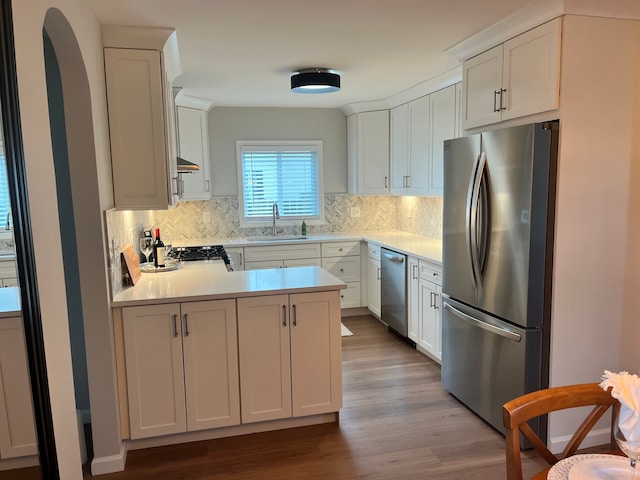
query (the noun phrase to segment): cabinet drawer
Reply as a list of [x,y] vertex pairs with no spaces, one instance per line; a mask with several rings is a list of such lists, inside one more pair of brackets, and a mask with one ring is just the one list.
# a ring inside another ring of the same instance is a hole
[[316,266],[321,267],[321,258],[311,258],[309,259],[301,259],[285,260],[283,263],[284,268],[295,267],[312,266]]
[[244,270],[272,269],[275,268],[282,268],[283,264],[282,260],[266,260],[262,261],[245,262]]
[[360,307],[360,282],[353,282],[351,283],[347,283],[347,289],[340,290],[341,304],[341,308],[355,308]]
[[368,246],[368,257],[374,259],[378,261],[380,261],[380,257],[381,247],[378,245],[369,243]]
[[282,260],[308,258],[319,258],[321,251],[319,243],[306,243],[302,244],[283,244],[271,246],[244,247],[245,262],[255,261],[276,260]]
[[345,241],[343,242],[338,242],[322,243],[322,257],[332,257],[351,256],[360,255],[360,241]]
[[360,256],[352,256],[354,257],[334,258],[322,258],[322,267],[330,273],[346,283],[347,282],[360,282]]
[[441,267],[429,262],[420,259],[419,264],[419,275],[420,279],[426,280],[441,286]]

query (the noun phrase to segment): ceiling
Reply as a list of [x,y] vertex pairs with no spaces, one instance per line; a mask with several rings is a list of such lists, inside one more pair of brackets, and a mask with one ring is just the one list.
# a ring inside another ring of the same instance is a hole
[[[385,99],[457,67],[459,62],[444,50],[528,4],[529,0],[211,0],[85,0],[102,24],[137,26],[171,27],[176,29],[182,73],[173,84],[184,87],[183,94],[211,100],[215,106],[249,106],[339,108],[348,104]],[[297,94],[290,91],[290,74],[298,69],[311,67],[335,68],[341,75],[342,88],[339,92],[326,94]]]

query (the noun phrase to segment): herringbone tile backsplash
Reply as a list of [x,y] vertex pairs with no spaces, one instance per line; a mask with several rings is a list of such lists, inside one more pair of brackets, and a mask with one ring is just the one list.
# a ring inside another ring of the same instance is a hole
[[[138,240],[143,231],[159,227],[165,243],[189,239],[215,239],[259,236],[269,234],[270,227],[240,228],[238,211],[239,206],[237,197],[214,197],[210,200],[182,202],[170,210],[162,211],[121,211],[111,210],[107,212],[107,224],[112,286],[114,296],[122,287],[122,273],[119,256],[122,247],[130,243],[138,251]],[[442,238],[442,197],[432,197],[353,196],[346,194],[325,194],[325,223],[321,225],[308,225],[308,234],[399,230],[435,238]],[[291,226],[281,225],[284,235],[300,234],[300,225]]]

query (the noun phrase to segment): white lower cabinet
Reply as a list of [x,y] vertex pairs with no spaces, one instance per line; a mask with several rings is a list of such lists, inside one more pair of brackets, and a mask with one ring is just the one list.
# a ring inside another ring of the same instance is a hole
[[18,285],[18,281],[15,261],[12,257],[12,259],[0,260],[0,287],[9,287]]
[[338,291],[252,297],[238,299],[238,326],[240,369],[241,413],[242,423],[247,423],[333,412],[340,410],[342,398],[340,308]]
[[249,270],[279,268],[285,268],[299,266],[321,266],[321,248],[319,243],[308,243],[294,245],[288,244],[268,246],[244,247],[244,253],[245,259],[244,270]]
[[131,438],[135,439],[240,424],[236,312],[235,299],[212,301],[168,304],[123,308],[125,355]]
[[441,276],[441,268],[423,260],[419,261],[419,327],[417,347],[422,352],[427,354],[436,361],[441,362],[442,328],[442,315],[441,311],[442,303]]
[[225,250],[230,260],[232,268],[236,271],[242,271],[245,269],[244,262],[244,249],[241,247],[228,247],[224,246]]
[[267,260],[248,262],[245,263],[245,270],[269,269],[276,268],[285,268],[301,266],[321,266],[321,262],[320,258],[311,258],[307,259],[299,259],[277,260]]
[[29,378],[29,374],[23,328],[22,317],[0,318],[0,459],[5,459],[31,455],[36,455],[38,452]]
[[341,308],[353,308],[361,306],[360,275],[361,262],[360,255],[360,241],[344,241],[340,242],[326,242],[321,244],[322,258],[322,262],[321,266],[330,273],[338,278],[347,284],[347,289],[341,291]]
[[368,259],[367,276],[367,288],[368,310],[379,318],[381,317],[381,290],[380,261],[381,260],[369,257]]

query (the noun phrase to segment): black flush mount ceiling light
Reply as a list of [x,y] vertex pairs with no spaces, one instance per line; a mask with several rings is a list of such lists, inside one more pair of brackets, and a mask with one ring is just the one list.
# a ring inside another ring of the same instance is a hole
[[340,90],[340,76],[335,71],[324,68],[311,68],[298,71],[291,76],[291,91],[298,93],[326,93],[335,92]]

